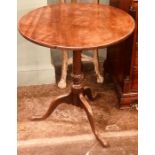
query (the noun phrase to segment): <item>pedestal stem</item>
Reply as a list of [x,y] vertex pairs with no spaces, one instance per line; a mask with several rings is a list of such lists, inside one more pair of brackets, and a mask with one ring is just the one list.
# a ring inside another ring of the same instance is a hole
[[83,51],[78,50],[77,51],[73,51],[73,67],[72,71],[73,69],[72,80],[73,82],[72,87],[73,101],[74,105],[80,106],[79,103],[80,103],[79,99],[79,95],[83,90],[82,82],[83,80],[83,74],[81,74],[81,52]]
[[83,52],[79,50],[77,51],[73,51],[73,74],[76,75],[82,74],[81,73],[81,52]]
[[83,87],[82,83],[83,81],[83,77],[84,77],[81,71],[81,52],[83,52],[79,50],[77,51],[73,51],[73,69],[72,80],[73,78],[72,82],[73,80],[72,90],[73,94],[78,94],[82,92]]

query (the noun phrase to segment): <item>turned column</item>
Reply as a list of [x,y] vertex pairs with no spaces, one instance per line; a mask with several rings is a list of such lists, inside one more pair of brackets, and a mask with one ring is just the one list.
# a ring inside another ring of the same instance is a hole
[[83,93],[83,84],[82,86],[83,77],[84,77],[81,71],[81,55],[82,51],[80,50],[76,50],[78,51],[73,51],[73,61],[72,74],[72,78],[73,82],[72,87],[73,101],[75,105],[78,105],[79,103],[79,95],[82,91]]

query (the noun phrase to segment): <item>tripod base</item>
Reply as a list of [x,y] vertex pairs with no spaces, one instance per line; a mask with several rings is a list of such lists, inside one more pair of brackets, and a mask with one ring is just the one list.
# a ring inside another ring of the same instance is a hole
[[84,77],[81,71],[81,52],[83,51],[77,50],[78,51],[73,51],[73,72],[72,76],[73,82],[71,92],[67,94],[59,96],[54,100],[51,103],[49,108],[45,114],[43,116],[39,117],[35,117],[31,118],[31,120],[36,121],[43,120],[50,116],[50,115],[55,109],[59,104],[63,103],[72,104],[76,106],[79,106],[84,109],[86,113],[92,130],[96,138],[100,143],[103,147],[109,146],[105,140],[101,140],[96,132],[94,122],[92,109],[89,103],[85,97],[92,101],[98,96],[93,96],[91,89],[87,87],[83,87],[83,79]]
[[39,117],[32,117],[31,120],[34,121],[38,121],[43,120],[49,117],[56,108],[56,107],[62,103],[72,104],[76,106],[79,106],[84,109],[86,113],[92,130],[96,138],[103,147],[107,147],[108,145],[106,141],[105,140],[101,140],[98,135],[95,129],[94,121],[93,116],[93,112],[89,102],[87,101],[86,96],[89,100],[93,101],[97,96],[93,96],[91,89],[87,87],[86,87],[78,94],[74,94],[73,91],[70,93],[63,95],[62,95],[58,97],[54,100],[51,103],[47,111],[43,116]]

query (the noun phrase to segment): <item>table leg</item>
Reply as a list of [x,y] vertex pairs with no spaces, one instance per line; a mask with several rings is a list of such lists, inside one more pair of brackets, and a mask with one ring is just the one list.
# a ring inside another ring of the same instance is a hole
[[92,90],[88,87],[84,87],[84,91],[83,92],[84,96],[87,96],[88,99],[92,101],[93,101],[100,95],[98,94],[93,95]]
[[95,129],[94,121],[93,116],[93,112],[91,107],[88,102],[85,98],[82,93],[80,94],[79,95],[80,99],[84,109],[86,113],[91,126],[93,132],[96,138],[100,143],[103,147],[107,147],[108,145],[108,144],[104,139],[102,140],[100,139]]
[[59,104],[64,103],[72,103],[72,94],[71,93],[67,93],[69,94],[62,95],[56,98],[54,98],[56,99],[52,101],[46,113],[42,116],[38,117],[34,116],[35,117],[30,118],[30,120],[37,121],[43,120],[49,117],[51,113],[52,113]]
[[85,111],[87,115],[89,121],[93,132],[96,138],[100,143],[101,145],[105,147],[109,145],[107,143],[105,140],[101,140],[98,135],[95,129],[94,121],[93,118],[93,114],[92,109],[89,103],[85,98],[86,95],[90,100],[94,100],[97,96],[94,97],[90,88],[86,87],[83,87],[83,75],[81,72],[81,52],[83,52],[79,50],[77,51],[73,51],[73,72],[72,76],[73,80],[72,88],[70,93],[57,97],[56,99],[52,101],[47,111],[43,116],[39,117],[32,117],[31,120],[37,121],[46,119],[46,118],[50,116],[57,106],[62,103],[66,103],[71,104],[82,107]]

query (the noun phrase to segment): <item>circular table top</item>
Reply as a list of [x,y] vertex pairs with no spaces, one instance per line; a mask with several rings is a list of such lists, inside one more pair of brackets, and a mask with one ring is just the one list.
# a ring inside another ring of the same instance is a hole
[[117,43],[120,41],[125,39],[133,32],[135,25],[134,19],[130,15],[123,11],[119,9],[110,6],[98,4],[57,4],[53,5],[48,5],[34,10],[30,12],[25,15],[19,20],[18,27],[20,33],[27,39],[33,42],[46,47],[53,48],[59,48],[76,50],[85,49],[89,49],[102,47],[106,47],[113,44]]

